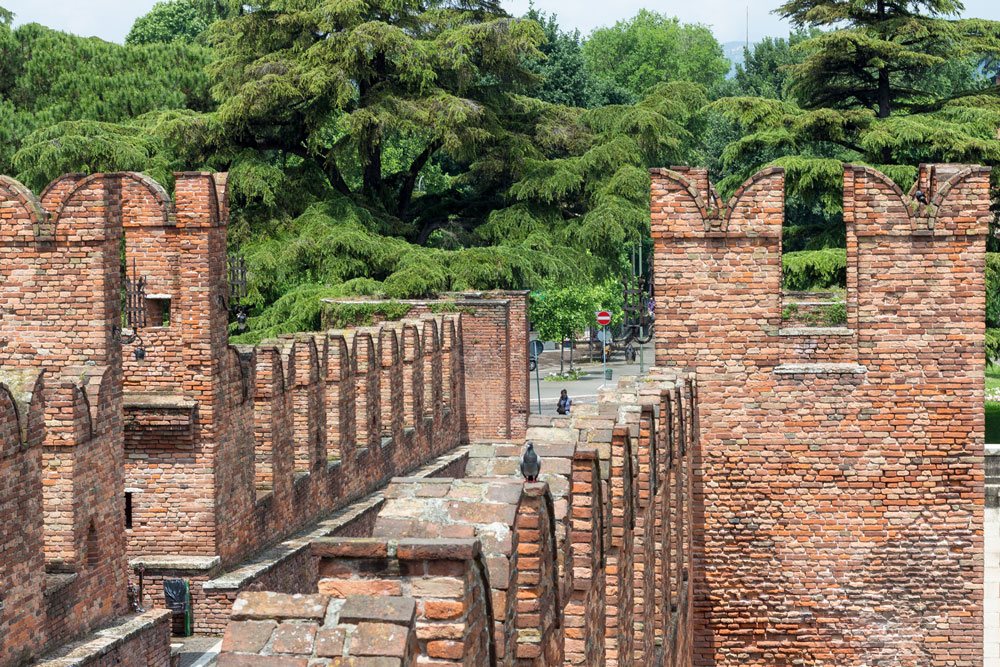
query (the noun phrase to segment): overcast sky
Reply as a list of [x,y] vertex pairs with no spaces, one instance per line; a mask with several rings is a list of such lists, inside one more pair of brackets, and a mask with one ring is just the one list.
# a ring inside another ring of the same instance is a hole
[[[562,27],[579,29],[585,34],[593,29],[632,16],[643,7],[678,17],[685,22],[697,22],[710,25],[721,42],[745,40],[747,29],[747,9],[749,5],[749,38],[755,41],[766,35],[785,35],[789,28],[769,12],[780,4],[780,0],[619,0],[534,0],[534,5],[543,11],[557,14]],[[113,41],[122,41],[135,19],[154,5],[154,0],[5,0],[0,0],[0,5],[14,11],[17,23],[35,22],[83,35],[94,35]],[[1000,2],[996,0],[965,0],[966,16],[1000,20]],[[519,15],[527,10],[530,0],[503,0],[503,4],[511,13]]]

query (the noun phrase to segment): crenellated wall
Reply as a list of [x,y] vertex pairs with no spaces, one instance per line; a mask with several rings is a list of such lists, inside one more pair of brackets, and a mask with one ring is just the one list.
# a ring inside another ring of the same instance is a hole
[[[28,454],[10,456],[10,473],[38,468],[42,534],[24,530],[15,547],[27,555],[34,540],[44,548],[44,566],[11,570],[27,606],[44,602],[44,632],[35,632],[40,616],[32,612],[14,625],[9,612],[0,618],[19,643],[4,652],[33,652],[72,639],[127,612],[128,555],[145,576],[145,604],[162,606],[162,579],[176,575],[193,582],[196,628],[212,629],[217,595],[201,585],[342,507],[465,442],[469,437],[466,378],[478,392],[480,374],[523,354],[504,348],[485,370],[465,357],[465,312],[416,312],[403,320],[347,330],[289,336],[247,349],[228,344],[227,224],[228,211],[226,174],[176,173],[174,196],[142,174],[67,175],[53,182],[38,199],[15,180],[0,178],[0,365],[5,379],[45,371],[45,438],[35,449],[37,465]],[[484,308],[514,322],[515,331],[504,325],[503,348],[527,347],[524,295],[483,295]],[[142,323],[123,320],[123,277],[143,281]],[[477,405],[479,421],[510,431],[509,405]],[[10,500],[30,508],[28,479],[9,489]]]
[[[540,481],[527,484],[516,471],[523,444],[483,442],[466,447],[464,469],[447,464],[452,476],[439,466],[433,474],[393,479],[383,492],[346,510],[346,516],[377,516],[373,522],[355,522],[358,530],[328,526],[298,544],[312,553],[313,568],[286,557],[272,566],[287,573],[284,585],[262,595],[243,595],[235,601],[220,664],[268,664],[268,660],[321,656],[319,635],[294,650],[278,650],[248,637],[246,618],[274,618],[279,602],[290,617],[305,619],[316,598],[331,606],[379,608],[400,596],[416,601],[417,664],[508,665],[691,665],[690,567],[691,503],[688,485],[696,438],[693,379],[660,370],[642,382],[626,380],[604,392],[599,405],[580,405],[571,417],[533,417],[527,432],[543,462]],[[347,646],[340,658],[354,657],[353,649]]]
[[524,437],[529,413],[528,337],[528,291],[488,291],[445,294],[434,300],[405,300],[387,301],[367,299],[329,299],[324,301],[333,307],[342,306],[354,307],[367,306],[373,310],[372,320],[381,321],[379,306],[393,305],[408,308],[406,318],[425,318],[448,313],[461,314],[456,335],[462,338],[462,355],[458,365],[460,375],[456,384],[454,407],[461,411],[463,428],[469,442],[486,442],[498,440],[519,440]]
[[[0,551],[4,554],[0,568],[0,629],[0,665],[20,664],[98,628],[114,641],[116,659],[123,665],[145,664],[145,656],[169,654],[163,614],[131,617],[127,601],[128,576],[124,527],[122,356],[121,352],[120,259],[123,207],[122,191],[128,175],[105,174],[65,179],[47,189],[40,200],[14,180],[0,176],[0,375],[13,402],[0,408],[2,424],[19,428],[3,434],[2,501],[12,519],[4,522]],[[73,653],[79,664],[91,664],[110,650],[106,641],[100,647],[85,643]]]
[[857,664],[982,665],[982,588],[984,252],[989,214],[989,171],[978,167],[922,165],[917,186],[928,196],[925,206],[872,168],[847,166],[843,180],[848,263],[845,326],[815,328],[785,325],[782,318],[781,232],[784,219],[784,173],[770,168],[751,178],[724,207],[717,204],[704,169],[652,170],[657,365],[697,373],[700,450],[694,469],[693,572],[695,665]]

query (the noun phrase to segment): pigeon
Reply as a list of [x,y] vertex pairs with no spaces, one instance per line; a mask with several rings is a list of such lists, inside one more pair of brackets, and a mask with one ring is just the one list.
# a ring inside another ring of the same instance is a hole
[[924,192],[918,189],[915,194],[915,197],[918,202],[925,205],[929,203]]
[[541,468],[541,458],[534,452],[533,442],[528,442],[525,450],[520,459],[520,472],[527,482],[536,482]]

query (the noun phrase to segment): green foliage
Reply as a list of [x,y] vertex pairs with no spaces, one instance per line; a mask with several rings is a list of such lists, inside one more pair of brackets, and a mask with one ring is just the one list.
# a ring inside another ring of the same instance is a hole
[[791,95],[788,68],[792,65],[800,63],[803,57],[800,51],[794,47],[809,37],[809,33],[800,30],[791,33],[788,38],[778,38],[766,37],[744,51],[744,62],[737,65],[734,78],[739,95],[768,98],[783,100],[790,99]]
[[612,325],[621,323],[623,315],[621,285],[612,279],[595,285],[579,284],[566,286],[550,282],[543,284],[540,290],[532,292],[530,300],[530,316],[533,328],[542,340],[559,341],[577,336],[587,328],[595,325],[595,314],[601,310],[608,310],[612,315]]
[[189,42],[195,41],[204,34],[213,22],[229,14],[225,4],[217,0],[166,0],[156,3],[147,14],[138,18],[126,38],[126,44],[136,44],[167,43],[176,41]]
[[[1000,162],[1000,95],[982,78],[979,59],[996,68],[997,23],[948,20],[948,2],[889,2],[891,17],[872,16],[873,1],[797,0],[782,7],[802,30],[783,40],[766,40],[749,51],[733,82],[722,83],[729,66],[708,30],[646,11],[586,39],[560,29],[554,17],[533,11],[523,20],[509,17],[495,0],[451,2],[303,0],[169,0],[138,20],[125,46],[76,37],[34,25],[11,29],[9,12],[0,11],[0,172],[14,173],[37,190],[64,171],[142,170],[170,187],[173,170],[204,169],[230,171],[231,240],[249,260],[252,315],[243,342],[322,327],[322,299],[372,295],[384,299],[424,298],[455,289],[534,288],[533,314],[553,320],[552,338],[587,327],[598,307],[620,312],[620,287],[612,280],[628,269],[628,248],[649,243],[649,166],[707,164],[725,197],[762,166],[779,163],[787,172],[785,285],[799,290],[843,285],[845,271],[841,195],[843,162],[862,162],[882,169],[905,188],[915,179],[914,164],[937,161]],[[1000,319],[996,260],[988,260],[989,321]],[[741,95],[708,103],[726,89]]]
[[791,303],[785,306],[782,311],[783,320],[795,320],[800,323],[810,326],[839,327],[847,323],[846,303],[840,302],[834,302],[817,309],[811,309],[803,313],[797,303]]
[[542,381],[551,382],[558,382],[577,381],[583,378],[586,374],[586,372],[578,368],[574,368],[560,373],[552,373],[544,377]]
[[560,30],[555,14],[547,15],[532,7],[524,18],[537,21],[545,33],[545,42],[538,47],[545,58],[532,65],[532,70],[538,74],[541,82],[535,92],[537,98],[550,103],[576,107],[593,107],[606,102],[607,95],[602,94],[601,86],[591,75],[587,67],[582,48],[583,41],[578,31],[568,32]]
[[348,302],[324,303],[322,320],[325,327],[331,329],[341,329],[360,326],[367,326],[373,324],[377,315],[381,321],[398,321],[405,317],[412,309],[411,305],[393,301],[386,302]]
[[[478,0],[462,4],[377,1],[363,4],[328,1],[290,3],[277,0],[262,0],[244,5],[244,12],[212,25],[211,35],[220,57],[211,67],[225,143],[283,160],[293,158],[309,165],[314,173],[324,175],[328,187],[393,216],[411,220],[418,212],[412,210],[420,178],[431,160],[448,158],[458,166],[474,161],[502,132],[502,118],[513,94],[536,81],[524,63],[542,57],[537,47],[545,38],[536,22],[509,18],[492,0]],[[410,147],[406,159],[393,164],[386,156],[397,143]],[[422,221],[416,239],[423,243],[432,230],[430,221]],[[397,226],[396,233],[412,234],[415,229]]]
[[[996,328],[987,328],[985,336],[985,352],[987,364],[995,368],[997,360],[1000,360],[1000,329]],[[1000,409],[1000,403],[998,403],[998,409]],[[997,427],[1000,428],[1000,422]]]
[[453,301],[440,302],[432,303],[429,308],[430,312],[434,314],[453,313],[463,313],[471,315],[475,315],[477,312],[475,308],[468,306],[460,306]]
[[[944,18],[957,15],[964,6],[955,0],[923,0],[843,2],[839,0],[789,0],[777,12],[799,27],[838,27],[833,31],[817,35],[797,46],[805,58],[790,67],[794,87],[804,103],[811,108],[867,108],[878,114],[878,118],[888,118],[894,109],[916,110],[940,99],[968,91],[961,86],[984,88],[987,84],[981,76],[978,82],[970,74],[974,68],[953,68],[954,63],[972,57],[976,59],[1000,51],[1000,23],[975,19],[960,20]],[[949,81],[949,73],[959,76],[957,81]]]
[[[631,106],[612,105],[568,114],[555,111],[563,129],[564,143],[555,145],[544,155],[524,160],[523,169],[509,191],[514,201],[508,208],[495,211],[481,233],[491,239],[530,238],[540,234],[603,260],[601,267],[608,273],[619,275],[621,250],[648,236],[649,222],[648,196],[649,184],[648,167],[681,162],[695,142],[699,110],[706,101],[704,89],[694,84],[675,82],[654,87],[645,98]],[[544,147],[552,141],[548,123],[543,120],[538,127],[537,142]]]
[[589,69],[596,78],[624,87],[635,99],[641,99],[656,85],[667,82],[681,80],[699,83],[708,89],[722,83],[731,66],[709,28],[701,25],[681,24],[677,19],[643,9],[630,19],[618,22],[613,27],[596,29],[582,47]]
[[783,253],[783,288],[798,291],[813,291],[836,287],[843,287],[846,283],[846,250],[842,248],[828,248],[820,250]]
[[984,406],[985,412],[985,443],[992,444],[1000,443],[1000,403],[991,401],[987,401]]
[[533,327],[540,339],[558,342],[581,333],[588,326],[598,307],[592,288],[584,285],[558,287],[553,284],[548,284],[539,292],[532,293],[530,303],[530,315]]
[[991,252],[986,254],[986,269],[985,273],[986,293],[986,322],[988,327],[1000,329],[1000,253]]
[[9,31],[0,25],[0,173],[16,174],[37,188],[66,171],[100,169],[157,168],[157,160],[165,167],[173,156],[157,154],[172,142],[169,133],[157,138],[147,134],[159,125],[154,116],[172,109],[186,110],[175,114],[189,115],[210,108],[208,77],[201,71],[211,58],[211,52],[203,47],[183,44],[155,44],[143,46],[123,46],[51,30],[33,23]]

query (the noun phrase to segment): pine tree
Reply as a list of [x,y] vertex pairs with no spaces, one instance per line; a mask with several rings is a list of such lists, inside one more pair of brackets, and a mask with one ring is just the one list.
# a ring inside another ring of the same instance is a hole
[[[361,4],[337,0],[262,0],[244,4],[243,14],[217,23],[211,28],[219,58],[211,68],[226,143],[308,164],[315,173],[323,174],[333,189],[400,218],[408,218],[418,180],[432,160],[445,155],[455,161],[472,161],[500,129],[499,115],[511,102],[511,94],[536,82],[525,63],[542,56],[537,47],[545,39],[537,22],[508,17],[495,0],[452,1],[378,0]],[[396,166],[389,162],[387,152],[393,145],[404,148]],[[426,238],[425,230],[418,230],[417,237]]]
[[930,89],[934,71],[943,68],[951,61],[972,55],[979,57],[1000,51],[1000,24],[991,21],[955,18],[965,7],[957,0],[789,0],[776,11],[799,28],[839,28],[808,40],[799,46],[807,55],[804,61],[791,67],[794,87],[809,108],[865,108],[874,110],[879,118],[887,118],[896,110],[912,110],[933,103],[942,97],[967,91],[937,91]]

